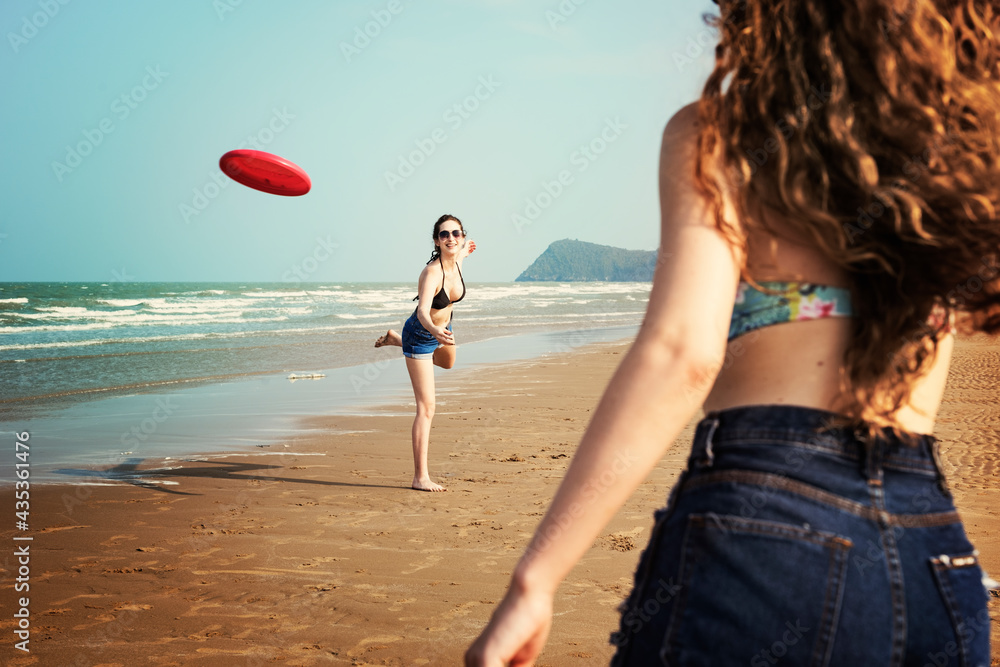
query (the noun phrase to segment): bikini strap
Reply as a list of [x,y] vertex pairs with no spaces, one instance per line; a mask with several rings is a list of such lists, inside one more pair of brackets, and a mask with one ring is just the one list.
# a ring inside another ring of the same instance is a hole
[[466,289],[463,276],[458,262],[456,262],[456,267],[458,271],[463,288],[462,294],[459,298],[459,301],[463,300],[466,293]]

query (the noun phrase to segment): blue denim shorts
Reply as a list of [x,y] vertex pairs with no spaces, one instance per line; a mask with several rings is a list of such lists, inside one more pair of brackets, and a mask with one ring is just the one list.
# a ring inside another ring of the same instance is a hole
[[832,412],[792,406],[750,406],[710,413],[698,424],[688,465],[671,494],[667,507],[657,512],[650,542],[640,559],[632,592],[623,604],[620,628],[610,640],[618,649],[611,665],[786,665],[985,666],[989,664],[989,619],[984,575],[960,521],[938,463],[936,441],[929,435],[912,436],[907,444],[887,431],[872,440],[850,428],[827,429]]
[[[437,339],[423,327],[418,318],[416,311],[408,318],[404,324],[401,335],[403,352],[404,356],[416,359],[431,359],[436,349],[441,345]],[[446,329],[452,331],[452,325],[450,321]]]

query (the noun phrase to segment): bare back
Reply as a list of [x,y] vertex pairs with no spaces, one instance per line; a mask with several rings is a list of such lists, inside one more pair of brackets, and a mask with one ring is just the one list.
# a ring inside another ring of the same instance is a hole
[[[832,317],[821,319],[777,324],[757,329],[734,339],[728,343],[723,367],[704,405],[706,412],[744,405],[769,404],[792,404],[831,410],[839,391],[841,359],[850,341],[851,319]],[[799,281],[846,287],[848,282],[842,271],[813,247],[784,237],[793,235],[773,213],[767,220],[784,238],[780,238],[759,231],[748,238],[747,268],[756,281]],[[940,343],[937,356],[928,374],[917,380],[908,403],[898,415],[901,426],[911,432],[930,433],[941,401],[954,342],[953,336],[948,335]]]

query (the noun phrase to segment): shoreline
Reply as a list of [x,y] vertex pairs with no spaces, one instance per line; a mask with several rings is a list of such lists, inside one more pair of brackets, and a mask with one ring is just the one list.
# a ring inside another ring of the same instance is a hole
[[[29,432],[42,453],[35,465],[37,483],[103,483],[120,478],[133,480],[135,467],[152,462],[175,466],[177,459],[274,448],[285,438],[312,430],[302,425],[315,415],[365,415],[413,397],[401,352],[393,347],[381,360],[354,366],[308,371],[325,377],[292,379],[285,373],[245,377],[235,381],[198,383],[114,396],[98,396],[24,419],[0,421],[0,434]],[[521,361],[569,351],[590,343],[622,340],[634,338],[635,327],[610,327],[500,336],[461,345],[458,366],[447,373],[465,373],[493,365]],[[0,460],[0,487],[15,482],[13,462]]]
[[[431,475],[449,489],[444,495],[410,491],[409,413],[404,404],[386,405],[366,416],[308,416],[311,430],[285,439],[280,452],[200,457],[157,475],[178,485],[90,487],[50,484],[31,488],[30,654],[3,647],[5,664],[149,664],[153,665],[284,664],[426,665],[455,664],[499,602],[515,564],[562,477],[595,404],[629,344],[606,343],[564,354],[462,371],[441,382],[430,452]],[[607,636],[618,627],[617,605],[628,592],[639,553],[648,540],[653,511],[662,506],[687,457],[696,417],[614,518],[557,592],[554,626],[538,665],[606,664],[612,652]],[[1000,513],[1000,409],[994,399],[1000,347],[971,340],[958,346],[937,428],[945,470],[970,537],[988,573],[1000,575],[1000,538],[995,531]],[[17,561],[9,547],[0,559],[6,577],[13,579]],[[990,603],[994,646],[999,639],[996,600]],[[13,489],[0,489],[2,502],[13,508]],[[8,616],[0,625],[13,630],[16,620]],[[15,592],[6,586],[5,599],[14,604]],[[15,531],[0,533],[10,546]]]

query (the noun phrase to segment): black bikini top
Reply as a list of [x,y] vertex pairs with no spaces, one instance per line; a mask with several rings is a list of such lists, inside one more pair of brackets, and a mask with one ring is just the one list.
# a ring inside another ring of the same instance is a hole
[[[456,265],[462,284],[463,290],[461,296],[453,302],[445,290],[445,272],[443,266],[443,261],[439,255],[443,275],[442,280],[442,285],[440,289],[433,299],[431,305],[431,310],[440,310],[454,303],[460,302],[464,297],[466,293],[466,289],[460,268]],[[416,301],[419,299],[419,295],[412,300]]]

